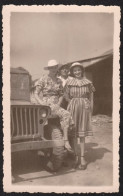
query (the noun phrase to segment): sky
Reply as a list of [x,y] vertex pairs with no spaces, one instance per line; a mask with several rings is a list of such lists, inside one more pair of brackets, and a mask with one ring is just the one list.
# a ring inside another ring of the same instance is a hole
[[111,13],[74,13],[42,13],[16,12],[12,12],[10,19],[10,61],[11,67],[22,67],[29,71],[33,79],[39,78],[45,72],[43,68],[47,66],[49,59],[55,59],[61,63],[66,63],[93,57],[100,55],[113,48],[113,31],[114,33],[113,14]]

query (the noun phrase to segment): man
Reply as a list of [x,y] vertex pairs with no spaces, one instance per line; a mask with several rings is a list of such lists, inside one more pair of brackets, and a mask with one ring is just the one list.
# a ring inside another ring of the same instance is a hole
[[70,77],[68,73],[69,73],[69,69],[67,65],[61,65],[63,64],[59,65],[58,70],[58,76],[57,76],[62,82],[62,86],[64,87],[66,83],[69,79],[72,79],[72,77]]
[[[69,69],[67,65],[61,65],[63,64],[59,65],[58,70],[58,74],[57,78],[59,78],[61,80],[63,88],[65,87],[67,81],[73,78],[68,75],[69,71]],[[60,106],[64,108],[65,109],[67,109],[68,102],[63,98],[63,99]]]
[[70,127],[73,123],[70,113],[66,110],[61,107],[61,105],[63,94],[63,87],[62,87],[60,79],[57,78],[56,75],[58,64],[56,60],[51,60],[47,63],[49,64],[43,69],[47,70],[47,75],[43,76],[37,81],[36,80],[35,88],[33,94],[33,101],[31,101],[35,104],[46,105],[50,106],[51,110],[52,113],[58,116],[59,116],[60,120],[61,127],[63,131],[64,135],[65,143],[65,148],[69,150],[71,149],[68,139],[68,133],[69,125]]

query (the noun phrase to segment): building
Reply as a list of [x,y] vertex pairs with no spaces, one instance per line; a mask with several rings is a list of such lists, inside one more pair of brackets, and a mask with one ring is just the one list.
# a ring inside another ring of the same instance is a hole
[[[112,115],[113,101],[113,88],[112,84],[113,74],[113,51],[111,50],[100,56],[88,59],[77,61],[81,63],[82,63],[85,69],[85,71],[86,77],[92,81],[95,87],[96,91],[94,94],[94,111],[93,113],[94,115],[99,114]],[[68,64],[70,66],[72,62]]]

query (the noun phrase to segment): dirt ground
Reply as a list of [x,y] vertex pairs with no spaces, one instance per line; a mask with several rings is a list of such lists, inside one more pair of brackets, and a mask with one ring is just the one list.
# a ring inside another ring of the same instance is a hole
[[14,154],[13,172],[15,179],[15,185],[27,185],[25,184],[32,185],[51,185],[58,186],[56,185],[66,186],[70,185],[75,186],[98,186],[105,185],[109,186],[112,185],[113,170],[112,159],[113,159],[112,152],[112,121],[110,117],[102,115],[92,117],[92,123],[94,135],[91,137],[86,138],[86,142],[85,157],[88,164],[86,170],[78,170],[73,169],[73,162],[74,164],[73,158],[70,154],[66,156],[66,161],[67,165],[64,165],[59,172],[55,173],[50,172],[45,170],[45,166],[44,157],[38,155],[34,152],[25,152]]

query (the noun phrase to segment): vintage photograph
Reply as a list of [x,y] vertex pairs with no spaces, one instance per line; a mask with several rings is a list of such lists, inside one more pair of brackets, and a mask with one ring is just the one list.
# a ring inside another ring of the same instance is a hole
[[119,66],[120,26],[119,22],[120,18],[120,7],[90,6],[3,6],[3,90],[4,142],[4,188],[6,192],[62,192],[117,192],[119,187],[119,176],[118,172],[119,164],[119,145],[118,141],[119,137],[119,98],[120,94],[119,89]]

